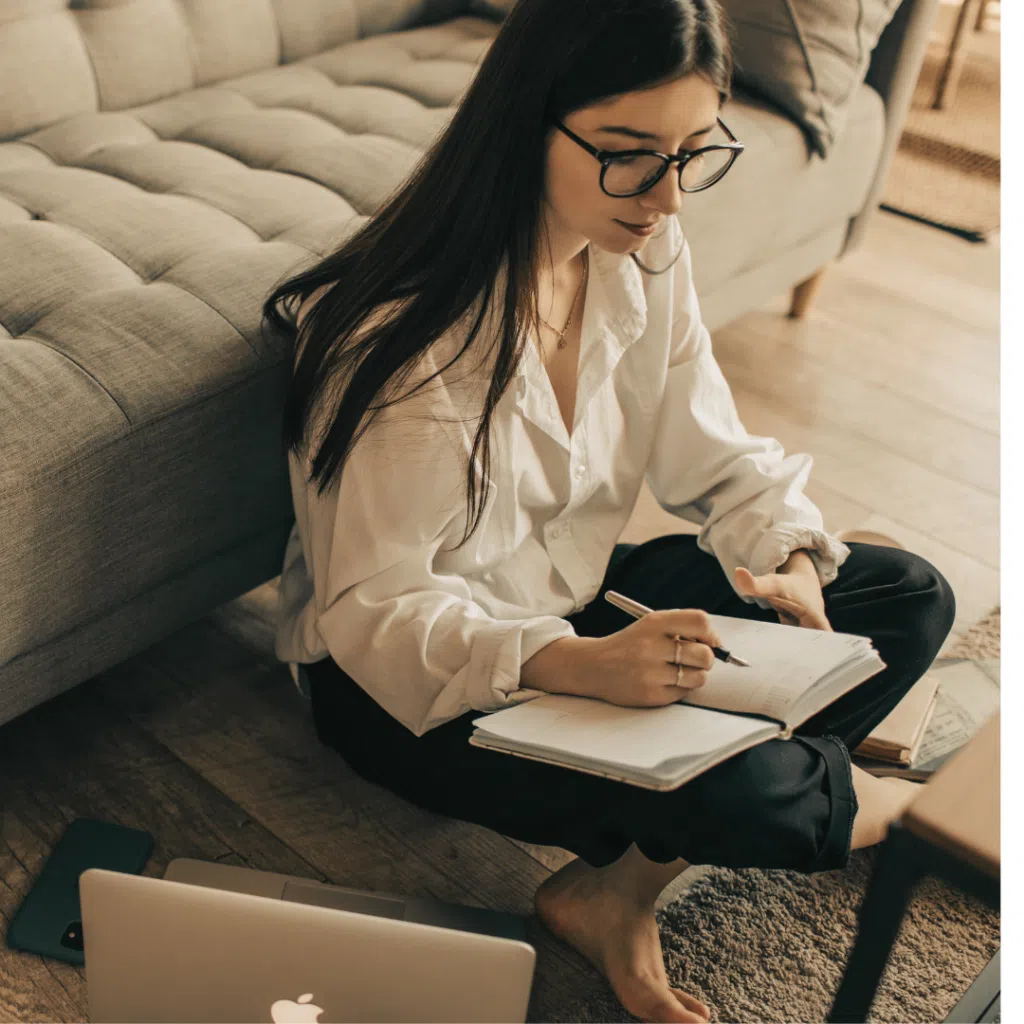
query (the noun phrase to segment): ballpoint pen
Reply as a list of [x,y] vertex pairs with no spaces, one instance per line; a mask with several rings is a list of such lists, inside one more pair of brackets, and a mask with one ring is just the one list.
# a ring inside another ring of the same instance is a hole
[[[605,594],[606,599],[612,604],[636,618],[640,618],[654,610],[617,592],[609,590]],[[712,650],[716,659],[749,668],[749,663],[719,646],[709,645]],[[689,640],[689,642],[702,642],[683,637],[679,637],[680,640]]]

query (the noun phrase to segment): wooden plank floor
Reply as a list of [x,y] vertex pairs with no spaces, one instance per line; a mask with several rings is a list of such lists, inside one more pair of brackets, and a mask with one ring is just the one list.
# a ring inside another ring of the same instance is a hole
[[[223,861],[366,888],[420,894],[526,914],[538,882],[569,858],[564,851],[518,843],[468,824],[436,818],[357,778],[335,753],[320,746],[287,670],[273,658],[274,580],[60,697],[0,728],[0,793],[4,799],[0,851],[0,929],[6,926],[64,825],[79,815],[109,819],[152,832],[156,846],[145,873],[160,876],[171,858],[183,856]],[[808,493],[823,511],[827,529],[868,528],[891,534],[938,566],[957,590],[960,633],[998,603],[998,247],[975,246],[890,215],[878,214],[864,248],[832,268],[807,322],[785,320],[785,298],[715,333],[715,349],[749,431],[776,436],[788,451],[808,451],[816,458]],[[3,947],[0,951],[0,1021],[87,1021],[84,970]],[[540,954],[529,1019],[559,1019],[559,1010],[604,983],[588,964],[530,920],[530,934]],[[664,513],[645,489],[622,540],[696,530]],[[694,867],[663,897],[671,898],[702,872]]]

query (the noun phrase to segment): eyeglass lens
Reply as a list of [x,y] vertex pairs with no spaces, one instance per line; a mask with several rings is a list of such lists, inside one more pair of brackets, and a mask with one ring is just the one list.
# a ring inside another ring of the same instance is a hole
[[[666,162],[657,156],[643,155],[612,160],[605,169],[603,183],[606,190],[614,195],[630,195],[651,186],[663,173]],[[724,170],[734,155],[731,150],[717,150],[701,154],[687,161],[682,170],[682,184],[685,189],[693,189],[714,181]],[[716,125],[715,129],[701,140],[701,146],[725,144],[730,141],[720,125]]]

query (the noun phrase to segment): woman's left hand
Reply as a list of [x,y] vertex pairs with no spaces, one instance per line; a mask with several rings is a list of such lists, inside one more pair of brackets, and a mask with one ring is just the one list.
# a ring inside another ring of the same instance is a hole
[[738,567],[735,572],[738,589],[745,595],[766,598],[776,611],[781,623],[829,631],[834,631],[825,614],[824,601],[821,587],[816,575],[800,572],[767,574],[755,577],[746,568]]

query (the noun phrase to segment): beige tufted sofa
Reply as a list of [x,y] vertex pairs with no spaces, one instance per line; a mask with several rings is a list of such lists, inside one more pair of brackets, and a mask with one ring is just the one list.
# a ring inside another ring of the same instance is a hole
[[[286,373],[285,346],[260,338],[261,301],[279,278],[328,252],[381,204],[444,125],[499,26],[454,0],[0,0],[0,723],[6,722],[276,575],[294,515],[277,429]],[[749,150],[722,184],[687,207],[684,218],[706,320],[713,328],[802,281],[855,241],[875,203],[910,97],[936,0],[906,0],[883,37],[833,157],[811,160],[797,126],[764,104],[737,95],[723,116]]]

